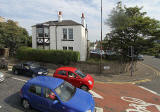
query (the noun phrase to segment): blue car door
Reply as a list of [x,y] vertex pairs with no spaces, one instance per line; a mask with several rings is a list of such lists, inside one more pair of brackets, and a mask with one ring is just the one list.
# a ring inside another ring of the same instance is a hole
[[44,110],[43,105],[42,89],[40,86],[35,85],[31,85],[29,89],[29,92],[28,93],[30,98],[30,102],[32,107],[37,109],[40,110]]
[[[47,88],[43,88],[43,102],[44,100],[43,105],[46,111],[53,112],[65,112],[65,108],[61,105],[60,100],[59,102],[53,91]],[[50,95],[53,94],[55,95]]]

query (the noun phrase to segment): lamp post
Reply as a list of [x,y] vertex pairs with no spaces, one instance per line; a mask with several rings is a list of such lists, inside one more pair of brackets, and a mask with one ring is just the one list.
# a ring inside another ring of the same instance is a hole
[[101,50],[100,55],[100,73],[102,73],[102,0],[101,1],[101,35],[100,48],[100,52]]

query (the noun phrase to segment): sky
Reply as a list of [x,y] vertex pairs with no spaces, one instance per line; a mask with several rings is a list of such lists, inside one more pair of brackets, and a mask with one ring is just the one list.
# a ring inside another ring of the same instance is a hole
[[[7,19],[11,19],[15,21],[18,21],[20,26],[25,27],[31,36],[32,29],[31,31],[31,26],[40,23],[55,20],[59,19],[57,18],[58,11],[62,11],[64,21],[65,20],[73,20],[79,23],[81,23],[81,14],[83,13],[85,14],[86,24],[88,25],[89,37],[88,39],[92,42],[100,39],[101,11],[100,13],[101,0],[0,0],[0,16],[1,16]],[[143,11],[147,12],[147,16],[149,16],[158,20],[160,20],[160,0],[121,0],[123,4],[129,7],[137,6],[142,7],[143,5]],[[108,17],[108,16],[111,12],[111,11],[116,5],[116,3],[120,0],[103,0],[103,39],[105,35],[105,34],[111,31],[111,30],[108,25],[105,25],[104,23]]]

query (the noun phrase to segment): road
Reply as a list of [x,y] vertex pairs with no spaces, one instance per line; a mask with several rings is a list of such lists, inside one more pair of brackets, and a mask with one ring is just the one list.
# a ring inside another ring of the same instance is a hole
[[[159,95],[160,93],[160,76],[159,76],[155,78],[150,82],[139,84],[145,87],[158,93]],[[148,65],[153,68],[159,71],[160,73],[160,59],[156,58],[153,56],[144,56],[144,60],[143,63]]]
[[[96,106],[104,110],[101,112],[160,112],[160,86],[159,88],[160,83],[160,79],[157,75],[157,78],[156,78],[150,82],[139,84],[141,85],[127,84],[116,84],[99,82],[95,83],[93,90],[91,93],[94,93],[93,98],[94,96]],[[0,83],[0,112],[24,112],[24,110],[21,105],[19,97],[19,92],[25,81],[31,79],[27,77],[14,75],[10,73],[6,73],[6,79],[4,82]],[[157,70],[158,68],[158,63],[160,63],[160,59],[156,59],[152,57],[148,56],[145,56],[145,59],[143,63],[156,68]],[[30,112],[36,112],[38,111],[32,109]],[[156,91],[157,93],[153,92]]]
[[[5,81],[0,83],[0,105],[1,109],[0,107],[0,112],[24,112],[24,110],[21,105],[19,95],[20,90],[24,84],[25,83],[24,81],[20,81],[13,79],[13,77],[9,75],[8,74],[4,74],[6,75],[6,79]],[[31,79],[27,77],[23,77],[23,78],[24,80]],[[33,111],[29,111],[32,112],[36,112],[36,110],[31,110]],[[19,78],[19,77],[15,76],[14,76],[15,78]],[[23,76],[20,76],[21,79],[22,77]]]
[[[0,83],[0,112],[24,112],[24,110],[21,105],[20,96],[19,98],[19,93],[22,87],[25,83],[26,82],[30,79],[31,79],[31,78],[23,76],[17,75],[13,75],[10,71],[9,73],[7,72],[8,73],[4,73],[6,78],[4,79],[6,80]],[[98,99],[102,99],[104,98],[95,92],[91,90],[89,92],[93,95],[93,97]],[[95,107],[96,111],[97,112],[103,112],[103,108],[97,107]],[[39,112],[36,110],[32,109],[28,112]]]
[[153,57],[155,56],[144,56],[144,60],[143,63],[153,67],[154,68],[160,71],[160,59],[158,58]]

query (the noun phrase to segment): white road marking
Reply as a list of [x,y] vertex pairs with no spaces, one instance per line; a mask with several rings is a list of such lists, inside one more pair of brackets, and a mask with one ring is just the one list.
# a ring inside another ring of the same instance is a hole
[[3,106],[0,106],[0,110],[2,107]]
[[152,106],[157,107],[155,108],[159,111],[156,112],[160,112],[160,105],[150,103],[143,101],[143,100],[131,97],[128,97],[125,96],[121,97],[121,99],[127,102],[130,102],[129,107],[133,107],[131,108],[126,109],[126,112],[152,112],[150,111],[149,111],[147,107]]
[[104,99],[104,98],[95,92],[91,90],[88,91],[94,96],[92,97],[94,97],[102,99]]
[[17,80],[24,82],[28,82],[25,80],[13,77],[10,78]]
[[139,87],[152,93],[156,95],[160,96],[160,94],[158,94],[158,93],[154,91],[149,89],[142,86],[137,86]]
[[95,112],[103,112],[103,108],[95,107]]

